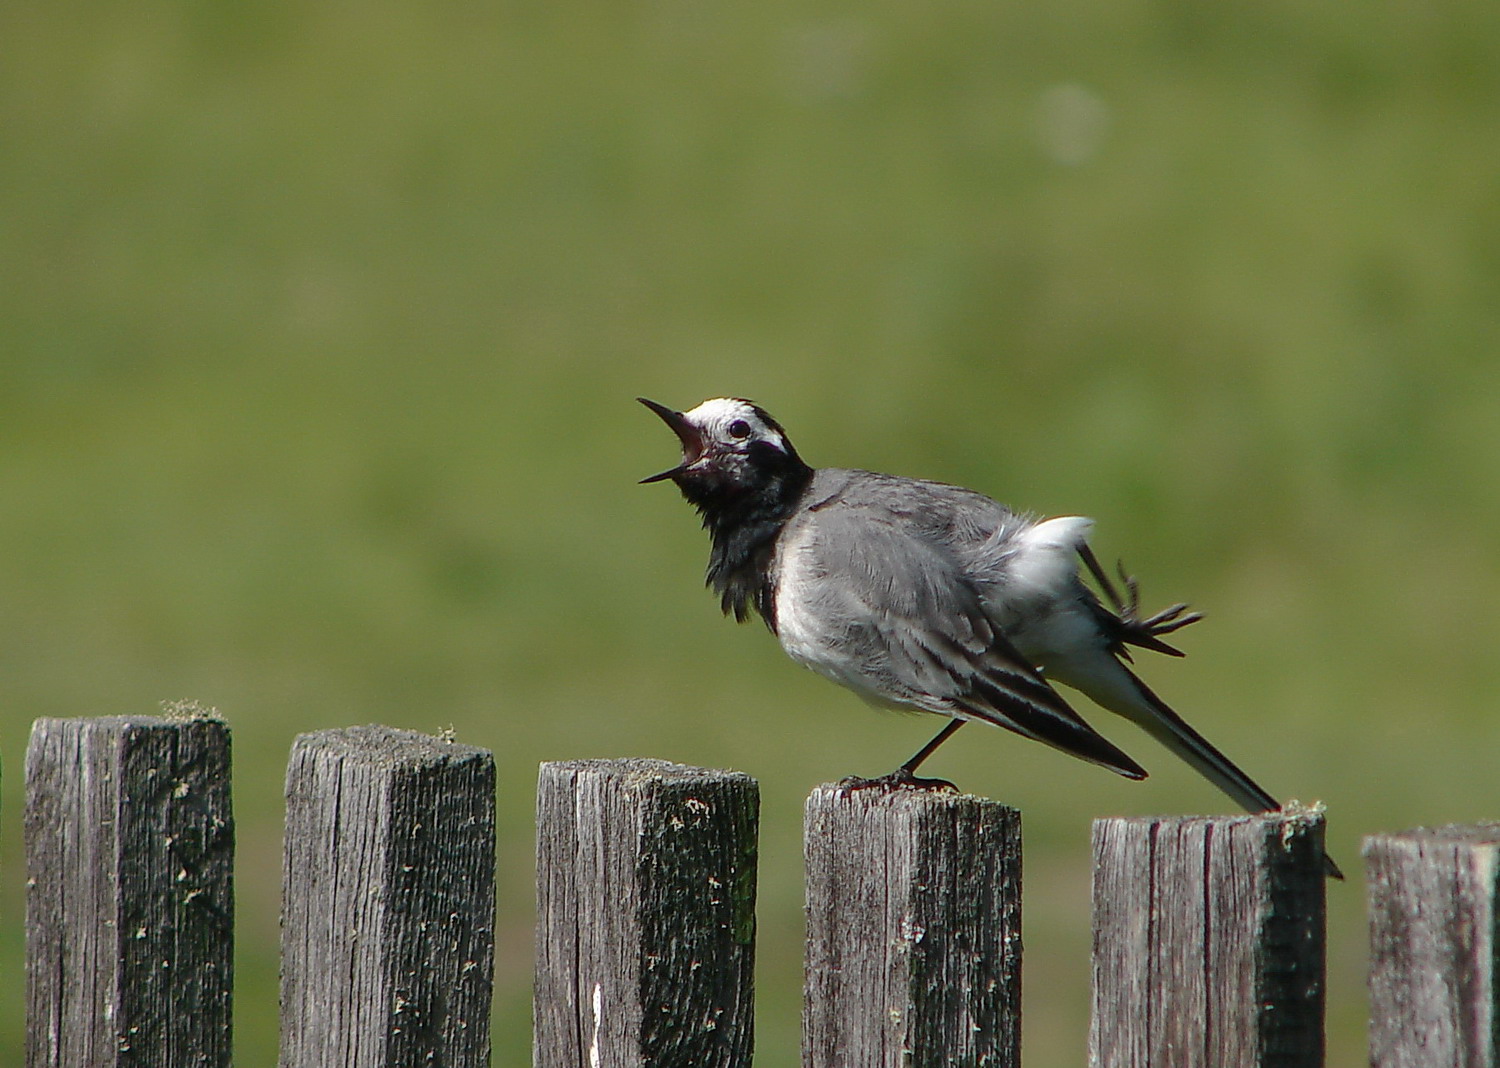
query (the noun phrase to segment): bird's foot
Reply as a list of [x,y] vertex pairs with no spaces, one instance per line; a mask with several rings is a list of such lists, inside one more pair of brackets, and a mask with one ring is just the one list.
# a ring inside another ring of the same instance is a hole
[[[1161,635],[1168,634],[1201,620],[1203,614],[1189,611],[1186,603],[1179,603],[1145,618],[1140,616],[1140,593],[1138,580],[1126,571],[1122,561],[1117,561],[1117,573],[1125,591],[1123,597],[1090,548],[1086,544],[1079,547],[1079,554],[1117,617],[1123,640],[1150,648],[1157,648],[1165,644],[1156,641]],[[1178,652],[1168,647],[1162,651]]]
[[890,793],[900,790],[911,790],[959,792],[956,785],[945,779],[919,777],[903,766],[886,775],[870,778],[851,776],[841,780],[836,784],[841,790],[849,791],[875,790],[883,793]]
[[1140,597],[1139,580],[1124,569],[1123,561],[1118,561],[1117,568],[1119,577],[1126,590],[1126,596],[1122,599],[1111,586],[1106,590],[1121,621],[1132,634],[1153,637],[1170,633],[1203,619],[1202,613],[1188,612],[1189,606],[1185,603],[1178,603],[1143,619],[1140,615]]
[[1123,561],[1117,564],[1118,574],[1126,592],[1123,598],[1099,570],[1094,573],[1117,616],[1117,641],[1182,657],[1182,651],[1160,640],[1162,635],[1169,634],[1204,619],[1201,613],[1189,610],[1187,603],[1178,603],[1144,618],[1140,615],[1140,593],[1138,580],[1124,569]]

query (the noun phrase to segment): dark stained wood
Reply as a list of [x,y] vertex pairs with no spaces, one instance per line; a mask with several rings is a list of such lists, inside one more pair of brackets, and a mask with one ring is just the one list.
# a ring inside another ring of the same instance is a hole
[[1114,819],[1098,820],[1094,826],[1094,967],[1090,1065],[1100,1068],[1313,1068],[1323,1063],[1325,894],[1322,816],[1308,809],[1250,816]]
[[539,778],[537,836],[537,903],[534,1064],[539,1068],[749,1068],[753,1043],[753,963],[759,794],[754,780],[740,773],[693,768],[652,760],[589,760],[542,764]]
[[227,726],[215,717],[181,716],[37,720],[26,757],[27,948],[27,1063],[30,1068],[228,1066],[231,1046],[233,824],[230,797],[230,740]]
[[807,938],[804,1038],[804,1068],[930,1068],[953,1065],[1011,1068],[1019,1063],[1021,931],[1021,834],[1019,813],[991,800],[945,792],[849,790],[826,784],[813,791],[806,804]]
[[1367,867],[1370,928],[1370,1057],[1373,1068],[1493,1068],[1500,1063],[1500,1014],[1497,1010],[1497,905],[1500,901],[1500,823],[1415,830],[1366,838],[1364,852]]
[[294,743],[286,780],[287,820],[284,862],[281,1065],[285,1068],[400,1068],[429,1064],[455,1068],[488,1066],[494,932],[495,770],[489,751],[412,732],[372,726],[304,734]]

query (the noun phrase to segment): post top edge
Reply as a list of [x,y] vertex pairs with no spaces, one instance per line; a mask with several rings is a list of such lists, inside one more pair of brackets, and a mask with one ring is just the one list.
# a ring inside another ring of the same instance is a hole
[[395,765],[439,759],[471,759],[477,757],[493,759],[491,751],[482,747],[459,742],[448,737],[376,724],[370,724],[302,733],[295,738],[294,749],[327,749],[387,760]]
[[842,802],[865,806],[949,808],[962,807],[977,807],[1013,812],[1019,814],[1019,810],[998,800],[981,795],[953,790],[899,789],[891,790],[869,789],[851,789],[840,782],[826,782],[816,785],[808,795],[807,802],[823,804]]
[[658,779],[670,781],[700,780],[756,782],[749,774],[737,770],[705,768],[652,758],[584,758],[569,760],[541,762],[539,775],[579,773],[606,777],[628,779]]
[[1449,843],[1458,845],[1485,846],[1500,845],[1500,821],[1477,821],[1469,824],[1450,824],[1433,827],[1417,827],[1395,832],[1380,833],[1367,836],[1365,840],[1366,852],[1373,844],[1385,841],[1420,843]]

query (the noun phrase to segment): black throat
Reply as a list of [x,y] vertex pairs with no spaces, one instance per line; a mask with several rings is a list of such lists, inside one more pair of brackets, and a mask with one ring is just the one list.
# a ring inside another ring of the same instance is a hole
[[708,486],[679,481],[683,496],[699,510],[712,541],[706,581],[720,596],[722,610],[741,622],[746,621],[753,606],[774,634],[776,623],[770,564],[777,538],[811,479],[814,471],[794,455],[784,457],[784,463],[751,486]]

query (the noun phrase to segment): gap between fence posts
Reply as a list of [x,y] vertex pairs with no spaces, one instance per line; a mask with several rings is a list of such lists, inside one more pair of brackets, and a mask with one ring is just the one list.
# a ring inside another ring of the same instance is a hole
[[495,775],[493,756],[485,750],[409,731],[372,726],[303,734],[296,739],[288,766],[282,945],[282,1068],[367,1068],[438,1064],[454,1068],[481,1068],[490,1062],[489,1026],[494,935]]
[[1365,838],[1370,930],[1370,1064],[1376,1068],[1493,1068],[1500,1063],[1500,1013],[1497,1004],[1497,921],[1500,917],[1500,823],[1415,830]]
[[1014,1068],[1019,1062],[1021,931],[1021,823],[1018,811],[972,795],[908,790],[849,790],[825,784],[812,791],[805,808],[807,933],[803,1063],[806,1068],[928,1068],[954,1064]]
[[759,793],[756,781],[740,773],[687,767],[654,760],[586,760],[542,764],[538,783],[536,974],[534,1001],[534,1064],[539,1068],[749,1068],[753,1043],[753,966]]
[[1322,816],[1309,809],[1249,816],[1104,819],[1093,824],[1094,898],[1093,1017],[1090,1038],[1090,1065],[1098,1068],[1319,1068],[1324,1054],[1325,890]]
[[189,1065],[228,1068],[231,1050],[233,824],[230,797],[230,743],[227,725],[208,716],[41,719],[35,722],[26,756],[27,956],[27,1065],[32,1068]]

